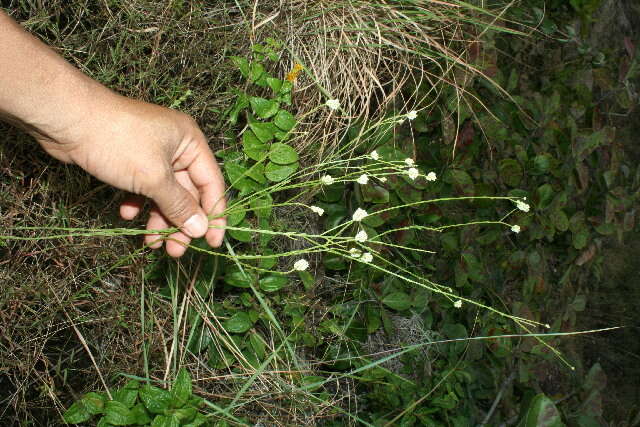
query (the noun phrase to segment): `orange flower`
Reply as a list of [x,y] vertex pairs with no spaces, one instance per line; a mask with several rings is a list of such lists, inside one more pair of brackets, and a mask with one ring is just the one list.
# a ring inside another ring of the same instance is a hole
[[299,74],[303,69],[302,65],[298,63],[295,63],[292,70],[287,74],[286,79],[288,81],[293,83],[297,78]]

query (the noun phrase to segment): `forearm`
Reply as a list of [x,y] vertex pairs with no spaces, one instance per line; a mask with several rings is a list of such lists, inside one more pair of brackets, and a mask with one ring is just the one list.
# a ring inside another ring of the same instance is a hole
[[99,98],[112,96],[105,87],[87,77],[40,41],[23,30],[22,27],[2,12],[0,12],[0,115],[12,122],[19,123],[30,132],[46,138],[53,134],[58,139],[73,131],[75,125],[78,121],[91,117],[91,107]]

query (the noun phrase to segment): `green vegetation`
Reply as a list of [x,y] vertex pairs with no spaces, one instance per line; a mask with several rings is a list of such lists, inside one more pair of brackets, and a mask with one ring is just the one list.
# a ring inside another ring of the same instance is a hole
[[[335,10],[370,14],[385,36],[379,39],[359,14],[341,23],[349,34],[363,36],[363,46],[340,45],[341,64],[359,61],[382,42],[384,68],[343,69],[331,81],[315,53],[297,51],[288,34],[278,30],[269,11],[254,12],[243,2],[218,9],[173,2],[164,7],[107,1],[77,33],[68,23],[90,12],[80,1],[48,12],[20,2],[17,11],[29,27],[68,51],[93,76],[123,92],[195,114],[214,143],[228,183],[228,228],[224,248],[215,252],[198,240],[179,263],[137,246],[132,237],[143,233],[101,213],[113,209],[111,192],[65,166],[49,166],[50,181],[37,182],[20,159],[28,149],[2,145],[0,163],[7,172],[0,208],[13,214],[2,220],[2,277],[17,285],[0,297],[0,316],[13,324],[0,340],[0,389],[8,389],[0,415],[16,425],[72,424],[177,426],[284,425],[466,426],[470,425],[579,426],[637,422],[638,409],[630,396],[623,411],[608,408],[607,370],[577,344],[581,331],[626,325],[633,316],[602,324],[580,320],[592,316],[592,303],[608,273],[607,249],[635,231],[640,169],[616,134],[616,117],[625,117],[637,103],[638,58],[628,45],[625,66],[613,61],[617,53],[589,44],[585,38],[599,1],[534,1],[486,8],[455,1],[456,9],[421,2],[335,4]],[[286,9],[304,34],[337,43],[333,11]],[[436,39],[421,47],[408,35],[413,22],[461,32],[444,46]],[[361,72],[402,83],[393,89],[342,82]],[[128,30],[108,44],[91,24],[101,23],[107,36],[122,26]],[[364,98],[372,112],[355,113]],[[219,39],[217,26],[228,28],[229,38]],[[399,72],[398,64],[412,65],[414,72]],[[76,179],[76,195],[63,179]],[[301,25],[326,18],[312,29]],[[22,187],[36,186],[19,199]],[[25,139],[13,130],[8,139]],[[83,196],[93,187],[94,200]]]

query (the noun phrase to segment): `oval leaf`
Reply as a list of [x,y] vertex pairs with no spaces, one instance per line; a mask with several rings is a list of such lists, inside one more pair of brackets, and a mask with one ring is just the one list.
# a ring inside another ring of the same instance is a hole
[[243,312],[237,312],[230,318],[222,323],[223,328],[231,333],[243,333],[250,329],[252,325],[252,323],[247,313]]
[[259,285],[262,290],[266,292],[273,292],[277,291],[286,286],[288,282],[288,278],[284,276],[280,275],[270,274],[259,280]]
[[287,165],[298,161],[298,153],[290,146],[286,144],[282,143],[274,143],[271,147],[269,154],[269,159],[273,162],[282,165]]
[[292,174],[298,169],[299,165],[297,162],[287,165],[279,165],[275,163],[269,162],[265,169],[265,175],[270,181],[274,182],[278,182],[282,181],[288,177]]
[[402,292],[395,292],[390,294],[383,298],[382,303],[395,310],[400,311],[406,310],[411,307],[411,298],[406,293]]
[[285,110],[279,110],[274,119],[274,122],[276,126],[284,131],[290,131],[294,127],[296,123],[296,119],[292,114]]
[[254,113],[259,117],[263,119],[267,119],[273,116],[278,112],[279,108],[278,103],[272,100],[268,100],[264,98],[258,97],[250,97],[250,104]]

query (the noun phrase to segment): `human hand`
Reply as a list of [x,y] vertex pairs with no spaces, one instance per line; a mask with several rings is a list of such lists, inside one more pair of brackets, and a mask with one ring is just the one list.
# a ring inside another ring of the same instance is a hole
[[[151,198],[156,204],[151,210],[147,225],[147,230],[161,230],[176,225],[181,231],[171,234],[166,242],[166,251],[170,256],[177,257],[183,255],[191,239],[204,236],[211,246],[218,247],[222,244],[226,219],[220,217],[226,206],[224,196],[224,179],[203,134],[193,119],[183,113],[117,95],[110,92],[99,94],[81,120],[52,134],[33,134],[48,153],[59,160],[76,164],[102,181],[120,189],[139,195],[127,199],[120,207],[120,215],[130,221],[140,213],[144,196]],[[144,241],[154,249],[161,248],[163,241],[158,234],[147,234]]]

